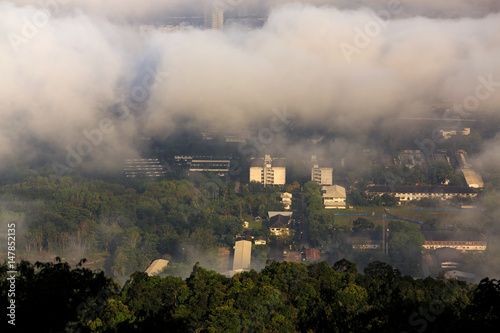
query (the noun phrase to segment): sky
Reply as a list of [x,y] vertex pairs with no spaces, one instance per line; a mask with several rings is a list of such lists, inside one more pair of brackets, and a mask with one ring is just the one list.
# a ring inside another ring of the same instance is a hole
[[[175,15],[201,15],[204,1],[158,0],[145,1],[117,0],[104,1],[62,0],[42,1],[20,0],[16,1],[0,1],[0,33],[0,92],[0,170],[9,166],[10,161],[33,162],[41,152],[53,152],[53,161],[65,167],[120,168],[124,158],[140,156],[140,152],[135,148],[138,136],[166,137],[183,123],[195,128],[209,125],[225,129],[246,127],[250,124],[268,122],[273,116],[273,109],[286,110],[303,123],[325,127],[338,132],[362,134],[377,121],[403,116],[421,116],[429,112],[429,103],[436,99],[442,99],[474,110],[500,112],[500,9],[498,0],[451,0],[438,3],[429,0],[395,1],[257,1],[233,0],[221,1],[232,14],[245,7],[249,13],[267,13],[269,18],[262,28],[249,31],[237,26],[227,26],[224,32],[184,29],[174,33],[137,31],[136,25],[161,22],[163,17]],[[499,163],[496,150],[483,158],[485,163]],[[496,141],[485,143],[497,148]]]

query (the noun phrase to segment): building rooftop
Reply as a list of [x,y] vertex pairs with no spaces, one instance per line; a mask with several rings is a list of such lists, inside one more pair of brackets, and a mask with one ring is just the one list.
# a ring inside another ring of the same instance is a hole
[[270,228],[288,228],[288,224],[291,218],[287,216],[284,216],[279,214],[274,216],[270,219]]
[[461,170],[467,183],[469,187],[480,188],[484,187],[484,183],[481,176],[475,171],[472,169],[462,168]]
[[445,162],[449,164],[449,162],[446,156],[446,154],[440,153],[435,153],[437,154],[432,154],[432,158],[434,162]]
[[154,260],[145,272],[150,276],[153,276],[158,274],[161,273],[164,268],[167,267],[167,266],[169,262],[168,260],[160,259],[156,259],[158,260]]
[[279,215],[286,216],[292,218],[293,214],[293,212],[287,211],[269,211],[268,214],[269,219],[273,218],[274,216]]
[[235,241],[234,251],[233,270],[249,269],[251,261],[251,250],[252,242],[245,240]]
[[344,198],[346,197],[346,193],[345,188],[337,185],[333,185],[331,186],[323,186],[322,189],[323,195],[321,196],[326,197]]
[[[272,158],[271,166],[274,167],[286,167],[286,159],[284,158]],[[265,159],[263,158],[255,158],[251,160],[250,167],[257,167],[262,168],[264,165]]]
[[449,271],[444,274],[444,278],[447,279],[456,279],[469,281],[475,279],[475,275],[471,273],[454,270],[453,271]]
[[287,251],[287,253],[285,257],[284,256],[284,261],[290,262],[294,262],[298,263],[302,262],[302,255],[300,251]]
[[318,261],[320,258],[321,254],[319,250],[314,248],[310,248],[305,250],[305,259],[313,262]]

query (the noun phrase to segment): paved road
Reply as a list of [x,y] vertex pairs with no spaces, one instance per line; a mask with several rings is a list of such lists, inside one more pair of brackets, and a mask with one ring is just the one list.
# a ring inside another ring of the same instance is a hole
[[302,217],[300,223],[300,231],[302,232],[301,237],[300,246],[301,250],[302,248],[309,249],[309,241],[307,229],[307,225],[306,224],[307,222],[305,218],[305,214],[306,204],[304,200],[304,194],[300,192],[301,198],[301,209]]

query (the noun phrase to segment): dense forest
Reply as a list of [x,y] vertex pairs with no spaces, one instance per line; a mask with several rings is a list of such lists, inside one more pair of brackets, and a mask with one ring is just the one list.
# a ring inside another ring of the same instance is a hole
[[[454,280],[418,279],[402,274],[391,266],[380,262],[373,262],[364,269],[364,274],[358,272],[356,264],[343,259],[332,266],[323,261],[316,264],[274,263],[259,272],[253,270],[237,274],[230,278],[196,265],[187,279],[176,277],[150,277],[140,272],[133,273],[122,289],[112,279],[101,272],[97,273],[83,267],[84,260],[74,269],[59,260],[55,263],[36,263],[22,262],[17,265],[18,276],[16,280],[16,328],[21,332],[33,331],[40,332],[224,332],[449,332],[475,331],[480,332],[496,332],[500,324],[500,283],[486,278],[476,285]],[[7,308],[7,264],[0,265],[0,282],[3,308]]]

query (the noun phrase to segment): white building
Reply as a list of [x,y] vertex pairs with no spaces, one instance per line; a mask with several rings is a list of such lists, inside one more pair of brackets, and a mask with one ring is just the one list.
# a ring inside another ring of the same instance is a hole
[[250,269],[251,257],[251,253],[252,241],[241,240],[235,242],[234,250],[233,271]]
[[281,194],[281,199],[285,209],[287,210],[291,209],[292,201],[292,194],[287,192]]
[[331,161],[324,159],[318,160],[316,155],[312,155],[311,160],[311,180],[316,182],[322,185],[332,185],[333,181],[333,170]]
[[325,208],[330,209],[346,209],[346,193],[345,188],[337,185],[331,186],[322,186],[322,193],[323,201]]
[[250,181],[255,181],[260,183],[264,185],[284,185],[286,181],[286,160],[283,158],[271,158],[270,155],[265,155],[264,159],[260,158],[256,158],[252,159],[250,167]]
[[472,251],[485,251],[487,246],[487,241],[483,234],[478,232],[466,231],[423,231],[422,233],[425,238],[424,249],[433,250],[441,248],[452,248],[463,252]]

